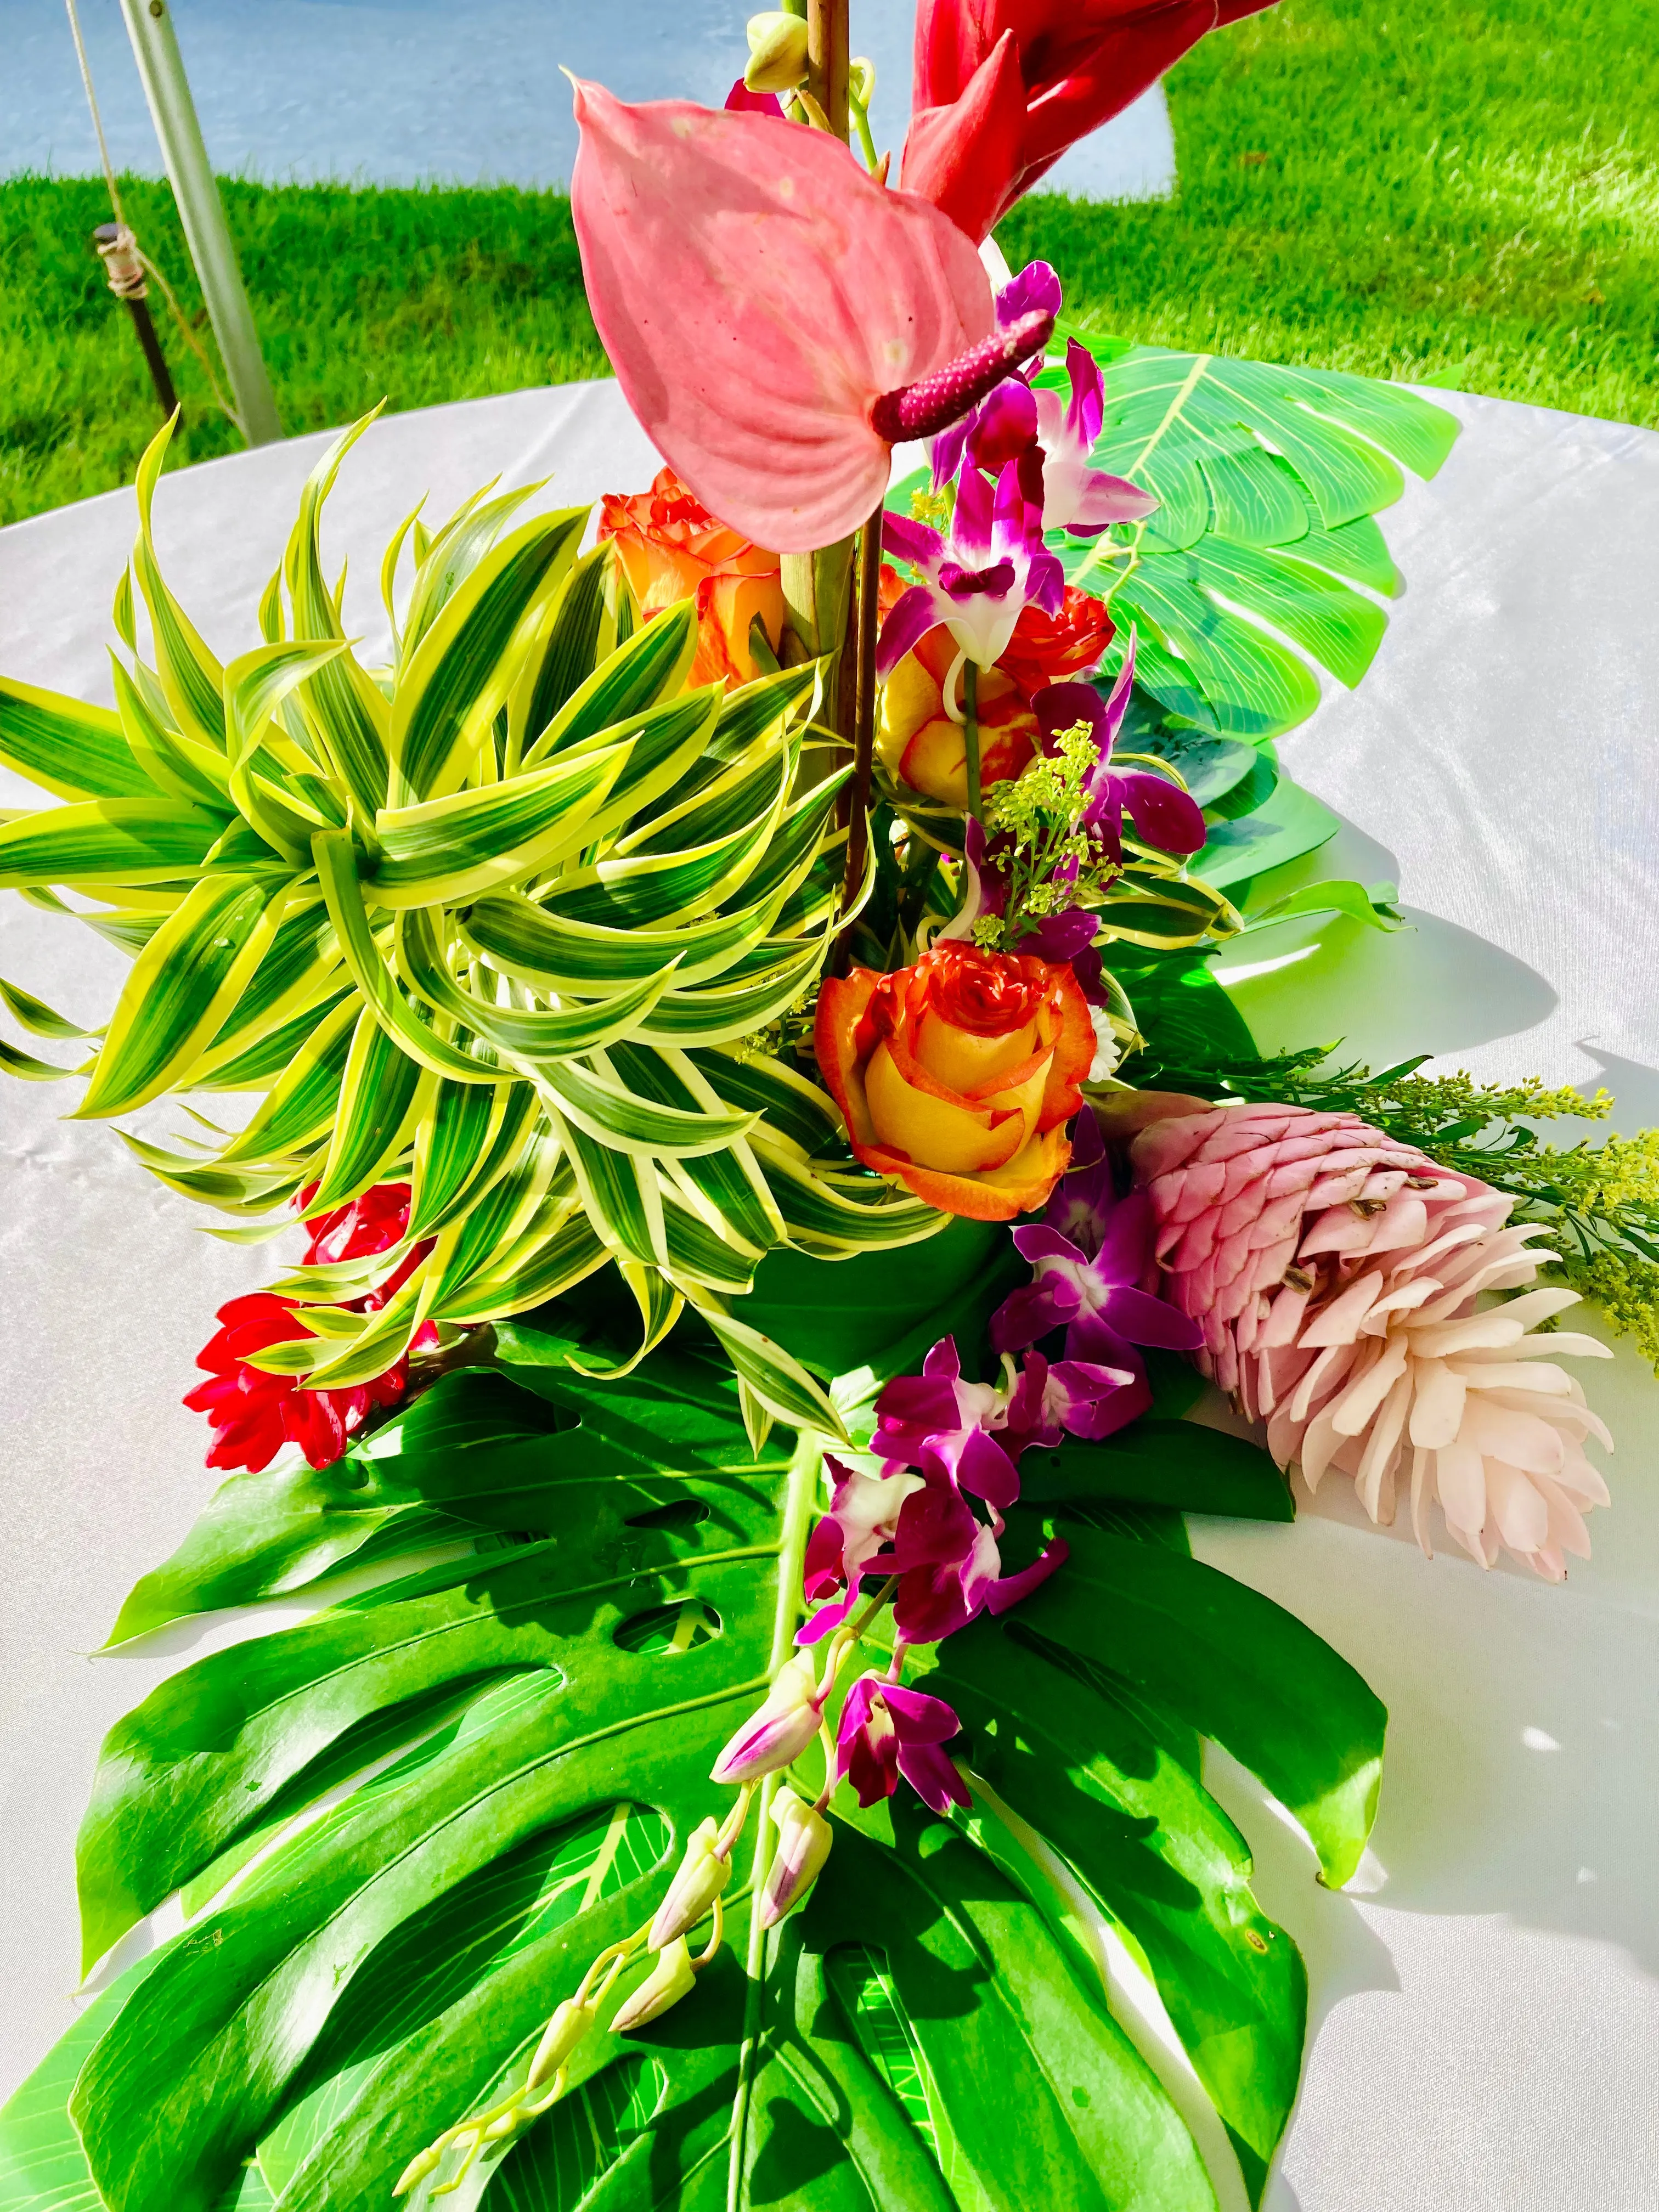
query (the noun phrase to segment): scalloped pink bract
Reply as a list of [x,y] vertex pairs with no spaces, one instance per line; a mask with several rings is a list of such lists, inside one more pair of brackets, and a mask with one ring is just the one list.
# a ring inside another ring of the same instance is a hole
[[663,456],[711,513],[759,544],[780,552],[806,552],[848,536],[875,509],[888,485],[890,449],[869,422],[876,398],[939,371],[996,329],[990,283],[968,238],[927,201],[875,185],[842,144],[823,133],[755,113],[715,112],[679,100],[629,106],[597,84],[577,81],[574,101],[581,139],[571,179],[573,213],[594,322],[632,409]]

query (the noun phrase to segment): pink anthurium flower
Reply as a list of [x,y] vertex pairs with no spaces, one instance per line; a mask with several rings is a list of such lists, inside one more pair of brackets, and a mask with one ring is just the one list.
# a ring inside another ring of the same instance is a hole
[[633,410],[662,455],[710,513],[758,544],[785,554],[811,551],[860,526],[885,494],[893,444],[935,434],[966,411],[1048,338],[1053,318],[1039,309],[999,328],[986,273],[962,231],[924,199],[879,186],[836,139],[763,113],[708,110],[682,100],[627,105],[595,83],[576,82],[574,104],[581,138],[571,179],[572,210],[594,323]]
[[[884,677],[934,626],[945,625],[960,654],[981,669],[991,667],[1007,648],[1020,614],[1028,604],[1057,615],[1064,601],[1065,579],[1060,559],[1043,544],[1042,465],[1030,455],[1008,463],[994,486],[975,470],[966,471],[959,486],[949,539],[927,526],[890,513],[884,520],[885,549],[920,569],[922,580],[901,593],[883,626],[878,648],[878,672]],[[951,710],[954,681],[946,687],[947,712]]]

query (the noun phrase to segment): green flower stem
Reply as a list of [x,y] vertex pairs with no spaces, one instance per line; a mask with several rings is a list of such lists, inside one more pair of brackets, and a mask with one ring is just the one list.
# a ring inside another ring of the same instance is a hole
[[980,732],[977,714],[977,665],[970,659],[964,660],[962,675],[964,744],[969,814],[983,825],[983,812],[981,776]]
[[[742,2041],[730,2139],[727,2191],[727,2212],[738,2212],[742,2204],[748,2123],[762,2036],[768,1931],[761,1917],[773,1832],[769,1809],[780,1778],[767,1775],[759,1792],[758,1817],[750,1879],[750,1911],[745,1969],[748,1980]],[[791,1656],[800,1611],[800,1592],[805,1547],[817,1500],[825,1440],[812,1431],[800,1431],[790,1465],[778,1566],[779,1580],[769,1674],[773,1680]]]
[[878,168],[878,159],[869,125],[867,110],[849,88],[848,102],[850,119],[857,136],[867,169],[873,175]]

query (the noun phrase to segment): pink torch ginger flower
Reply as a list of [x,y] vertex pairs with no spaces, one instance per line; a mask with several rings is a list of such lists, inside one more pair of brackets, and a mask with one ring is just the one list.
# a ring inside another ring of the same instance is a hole
[[806,552],[849,535],[884,495],[893,442],[933,434],[966,411],[1048,337],[1053,317],[1038,311],[1006,330],[997,327],[988,279],[963,232],[927,201],[878,185],[837,140],[763,113],[710,111],[681,100],[628,106],[593,82],[576,82],[574,106],[581,137],[571,180],[572,210],[594,323],[633,410],[660,453],[709,512],[755,542],[784,553]]
[[1589,1555],[1583,1513],[1609,1502],[1605,1482],[1582,1450],[1585,1437],[1612,1442],[1558,1358],[1611,1356],[1592,1338],[1534,1328],[1577,1300],[1571,1291],[1543,1288],[1483,1310],[1482,1296],[1530,1285],[1546,1254],[1531,1248],[1542,1226],[1506,1226],[1512,1201],[1473,1177],[1447,1174],[1420,1152],[1346,1115],[1263,1105],[1155,1121],[1135,1139],[1130,1156],[1158,1219],[1158,1254],[1172,1297],[1203,1325],[1201,1364],[1267,1431],[1270,1450],[1315,1488],[1330,1468],[1350,1475],[1372,1520],[1391,1520],[1399,1488],[1409,1485],[1413,1527],[1426,1552],[1428,1509],[1437,1501],[1454,1538],[1484,1566],[1506,1549],[1551,1580],[1563,1577],[1565,1554]]
[[970,1795],[942,1747],[961,1732],[957,1717],[945,1701],[866,1673],[854,1684],[843,1705],[837,1740],[836,1780],[850,1779],[864,1809],[893,1795],[901,1775],[934,1812],[944,1814],[951,1804],[970,1805]]

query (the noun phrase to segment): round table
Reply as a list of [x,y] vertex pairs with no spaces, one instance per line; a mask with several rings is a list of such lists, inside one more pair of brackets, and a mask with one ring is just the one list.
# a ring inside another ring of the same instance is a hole
[[[1613,1510],[1592,1520],[1595,1557],[1560,1589],[1448,1554],[1427,1562],[1405,1532],[1375,1532],[1334,1480],[1291,1529],[1194,1521],[1198,1553],[1291,1607],[1358,1666],[1390,1707],[1389,1758],[1373,1850],[1346,1893],[1322,1891],[1300,1832],[1222,1755],[1208,1777],[1256,1850],[1261,1901],[1304,1948],[1312,1990],[1303,2094],[1265,2200],[1273,2212],[1645,2212],[1659,2199],[1659,1887],[1654,1881],[1659,1733],[1659,1388],[1625,1343],[1585,1379],[1619,1439]],[[1284,744],[1286,765],[1344,817],[1340,839],[1302,871],[1398,880],[1411,930],[1345,945],[1340,990],[1298,922],[1254,938],[1234,963],[1234,985],[1263,1045],[1346,1037],[1374,1063],[1426,1048],[1487,1079],[1525,1074],[1615,1089],[1621,1128],[1659,1121],[1659,435],[1503,402],[1436,392],[1466,427],[1443,471],[1382,518],[1407,586],[1370,674]],[[0,1623],[4,1959],[0,2094],[8,2093],[71,2020],[76,1954],[71,1847],[102,1733],[180,1661],[310,1609],[304,1602],[174,1627],[128,1654],[89,1662],[132,1580],[173,1548],[210,1494],[200,1421],[178,1406],[216,1305],[267,1273],[269,1256],[204,1236],[200,1214],[146,1177],[106,1127],[57,1121],[73,1094],[0,1082],[0,1307],[8,1367],[0,1545],[9,1595]],[[349,554],[347,625],[376,651],[378,550],[422,487],[436,517],[482,481],[553,479],[543,499],[562,506],[644,485],[657,463],[612,384],[541,389],[388,418],[347,463],[324,526],[331,565]],[[106,608],[136,525],[131,493],[121,491],[0,532],[0,667],[11,676],[108,701]],[[219,653],[243,651],[320,434],[211,463],[163,480],[157,541],[167,577]],[[102,1018],[123,963],[93,934],[0,898],[0,973],[86,1021]],[[1226,2151],[1170,2059],[1163,2066],[1223,2170]],[[37,794],[0,776],[0,805],[33,805]]]

